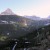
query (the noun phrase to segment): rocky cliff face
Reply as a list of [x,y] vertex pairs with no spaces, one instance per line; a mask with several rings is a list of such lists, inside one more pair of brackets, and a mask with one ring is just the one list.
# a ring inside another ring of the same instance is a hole
[[11,9],[8,8],[8,9],[3,12],[2,11],[0,15],[15,15],[15,13],[13,13]]

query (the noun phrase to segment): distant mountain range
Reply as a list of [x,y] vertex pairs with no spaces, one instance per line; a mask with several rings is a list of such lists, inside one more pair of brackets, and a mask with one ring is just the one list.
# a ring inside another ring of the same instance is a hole
[[41,26],[45,24],[47,25],[47,23],[50,23],[50,19],[47,18],[45,19],[35,16],[21,16],[15,14],[15,12],[14,14],[12,10],[8,8],[8,9],[3,12],[1,12],[0,17],[0,23],[18,23],[19,24],[20,22],[20,25],[25,26],[27,25],[35,27],[33,26],[37,26],[37,27],[41,25]]
[[[17,33],[22,33],[24,33],[22,35],[20,34],[22,36],[24,34],[24,35],[28,33],[30,33],[34,30],[36,30],[34,29],[38,30],[38,28],[42,27],[46,25],[49,25],[50,23],[50,19],[43,19],[39,17],[35,16],[22,16],[16,15],[16,14],[12,12],[12,10],[8,8],[8,9],[3,12],[1,12],[0,17],[0,24],[12,24],[16,27],[17,31]],[[5,25],[5,27],[6,27],[6,26]]]
[[[6,11],[1,12],[0,16],[1,15],[16,15],[15,12],[14,14],[12,10],[8,8],[9,9],[4,10]],[[28,18],[34,20],[40,20],[42,18],[35,16],[24,16],[22,17]]]
[[[17,15],[9,8],[6,9],[6,10],[0,13],[0,15]],[[34,20],[39,20],[44,19],[37,16],[29,16],[25,15],[25,16],[22,17],[28,18]],[[50,14],[49,16],[46,18],[50,18]]]
[[24,16],[24,17],[34,20],[41,20],[41,18],[36,16]]
[[49,14],[48,19],[50,19],[50,15]]

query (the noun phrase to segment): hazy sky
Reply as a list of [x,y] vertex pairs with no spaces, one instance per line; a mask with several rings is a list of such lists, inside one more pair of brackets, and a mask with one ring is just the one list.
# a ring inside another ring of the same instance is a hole
[[50,14],[50,0],[0,0],[0,13],[8,8],[12,9],[13,12],[19,15],[30,15],[28,16],[33,15],[39,16],[45,18],[43,17],[48,17]]

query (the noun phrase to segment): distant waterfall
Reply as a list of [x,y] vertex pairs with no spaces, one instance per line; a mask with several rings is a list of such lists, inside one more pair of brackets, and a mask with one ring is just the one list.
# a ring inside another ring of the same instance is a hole
[[12,49],[13,50],[15,50],[15,48],[17,44],[17,41]]

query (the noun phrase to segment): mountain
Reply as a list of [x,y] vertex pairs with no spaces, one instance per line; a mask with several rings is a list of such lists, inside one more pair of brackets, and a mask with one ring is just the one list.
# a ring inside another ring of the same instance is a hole
[[41,17],[33,16],[22,16],[24,17],[14,14],[11,9],[8,8],[8,9],[1,13],[0,18],[0,24],[4,23],[7,24],[7,23],[9,24],[12,23],[10,24],[14,23],[13,24],[15,23],[17,26],[18,24],[22,27],[27,27],[28,26],[30,30],[31,27],[31,30],[33,26],[35,29],[35,25],[37,29],[38,26],[41,26],[45,24],[50,23],[49,21],[50,21],[50,20],[45,20],[40,18]]
[[36,16],[24,16],[24,17],[34,20],[41,20],[41,18]]
[[50,19],[50,15],[46,18]]
[[[0,15],[0,25],[3,26],[2,28],[4,28],[5,32],[3,31],[3,33],[5,33],[7,35],[8,32],[7,31],[9,30],[7,28],[6,25],[8,25],[8,27],[10,29],[8,24],[12,24],[13,26],[15,26],[16,33],[15,31],[12,32],[12,29],[11,32],[9,31],[10,32],[10,36],[13,35],[12,37],[14,37],[15,35],[18,35],[15,37],[24,36],[34,31],[34,30],[38,30],[38,28],[40,28],[43,27],[45,24],[48,25],[48,24],[50,20],[41,20],[41,18],[36,16],[25,16],[26,17],[18,16],[18,15],[16,15],[12,11],[11,9],[8,9],[7,10],[1,13],[1,15]],[[15,32],[14,34],[13,32]],[[2,25],[1,25],[2,24]],[[5,26],[4,25],[5,25]],[[1,27],[0,27],[1,28]],[[5,29],[6,29],[6,30]],[[5,33],[6,32],[6,33]],[[12,33],[11,32],[12,32]]]
[[12,10],[8,8],[9,9],[6,9],[3,13],[2,11],[0,15],[15,15],[12,11]]

